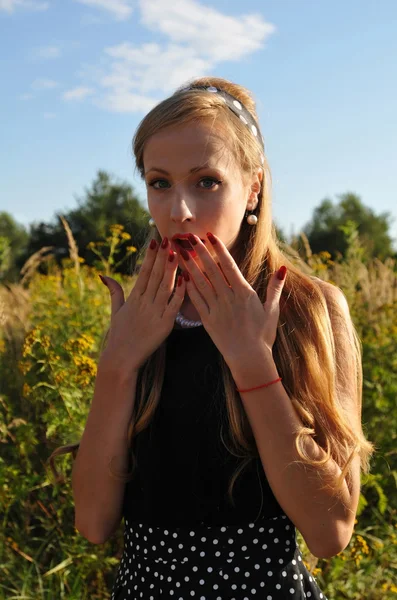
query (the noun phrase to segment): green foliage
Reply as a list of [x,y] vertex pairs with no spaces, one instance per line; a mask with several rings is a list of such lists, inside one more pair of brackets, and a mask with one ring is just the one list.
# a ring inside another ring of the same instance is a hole
[[18,258],[22,255],[26,248],[28,243],[28,234],[24,227],[16,222],[12,216],[4,211],[0,213],[0,281],[17,281],[18,275],[18,270],[17,266]]
[[[78,199],[78,208],[62,213],[69,225],[78,248],[80,257],[84,259],[85,264],[92,266],[97,266],[97,257],[90,244],[104,240],[111,225],[120,224],[128,235],[134,240],[134,245],[139,251],[147,233],[149,215],[139,201],[131,185],[126,182],[117,182],[107,171],[99,170],[90,187],[86,189],[84,195]],[[58,264],[68,255],[68,241],[60,218],[56,218],[54,222],[46,223],[35,223],[30,226],[29,240],[24,257],[24,262],[32,255],[44,247],[54,247],[55,256]],[[125,248],[120,244],[116,249],[115,261],[121,261],[117,272],[127,274],[131,273],[135,265],[136,254],[130,253],[125,259]]]
[[[73,499],[70,479],[72,460],[71,454],[58,458],[57,468],[66,475],[65,484],[54,484],[45,461],[56,447],[79,441],[84,428],[92,395],[102,339],[110,319],[109,293],[98,278],[98,269],[120,280],[127,296],[133,284],[132,279],[115,276],[117,250],[126,240],[121,227],[113,227],[101,243],[93,243],[97,259],[96,266],[88,266],[80,257],[77,264],[65,258],[60,268],[52,262],[47,275],[36,273],[29,283],[29,309],[26,316],[10,320],[22,291],[11,296],[7,288],[0,288],[0,317],[5,325],[0,343],[0,430],[0,509],[2,516],[0,532],[0,600],[22,598],[34,600],[105,600],[108,596],[122,551],[122,528],[104,545],[92,545],[74,529]],[[396,508],[397,504],[396,484],[397,478],[396,452],[397,420],[395,401],[397,394],[397,327],[396,274],[394,261],[364,263],[357,228],[351,223],[344,226],[343,234],[347,240],[346,258],[333,260],[327,251],[312,255],[307,247],[307,261],[314,274],[339,286],[346,294],[354,321],[363,344],[363,421],[366,434],[377,447],[370,474],[362,479],[362,491],[355,529],[348,547],[332,559],[318,560],[309,553],[300,534],[298,538],[306,564],[330,600],[383,600],[396,597],[397,589],[393,583],[393,571],[397,564]]]
[[[317,254],[323,251],[328,251],[334,260],[340,255],[345,257],[349,247],[349,242],[343,231],[349,221],[356,223],[363,254],[363,260],[367,261],[373,258],[377,257],[383,260],[396,254],[393,248],[393,241],[389,233],[390,229],[391,215],[387,212],[376,215],[373,210],[363,205],[359,196],[353,193],[346,193],[339,196],[340,202],[335,206],[330,199],[326,199],[314,210],[312,219],[303,229],[303,233],[307,236],[312,252]],[[296,248],[299,242],[294,238],[291,245]]]

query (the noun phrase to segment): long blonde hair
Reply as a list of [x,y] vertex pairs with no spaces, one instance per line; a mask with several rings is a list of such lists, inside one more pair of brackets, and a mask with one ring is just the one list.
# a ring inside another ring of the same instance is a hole
[[[257,139],[216,94],[187,91],[183,87],[153,108],[139,124],[133,140],[133,150],[137,167],[143,179],[144,174],[143,155],[145,144],[151,136],[165,127],[210,118],[224,125],[236,159],[247,176],[262,167],[264,175],[255,213],[258,220],[255,227],[250,226],[244,218],[233,251],[233,256],[244,277],[257,293],[261,301],[265,302],[267,283],[272,273],[282,265],[286,265],[288,273],[282,292],[277,336],[273,348],[273,357],[287,393],[304,426],[298,434],[295,441],[300,463],[321,469],[332,458],[342,471],[333,489],[335,494],[341,492],[344,479],[349,487],[352,480],[351,463],[355,455],[359,453],[362,471],[367,473],[374,446],[366,439],[361,426],[362,386],[362,353],[361,344],[351,319],[347,320],[338,303],[326,300],[320,285],[310,275],[304,264],[292,258],[278,240],[271,213],[271,174],[266,158],[262,163]],[[110,466],[110,471],[116,479],[126,482],[132,480],[137,463],[133,449],[133,438],[148,427],[153,418],[160,399],[165,370],[166,342],[163,342],[139,370],[135,405],[128,433],[131,471],[126,474],[115,473]],[[221,354],[219,354],[227,412],[226,431],[230,439],[229,451],[242,460],[230,481],[228,491],[229,497],[233,503],[233,488],[238,475],[258,454],[254,436],[230,371]],[[244,104],[258,122],[254,101],[248,90],[224,79],[209,77],[195,80],[190,84],[200,86],[214,86],[224,90]],[[323,460],[312,460],[305,451],[306,436],[313,436],[326,455]],[[351,401],[351,393],[356,403],[358,415],[357,423],[350,423],[345,401]],[[72,451],[75,457],[79,443],[58,448],[49,458],[54,472],[53,458],[57,455]],[[152,238],[162,241],[158,231],[155,227],[150,232],[142,250],[143,255]],[[341,364],[340,348],[349,348],[350,364]],[[346,372],[355,374],[354,390],[349,389]],[[335,332],[331,325],[330,312],[339,324]],[[338,336],[338,346],[333,342],[336,332]]]

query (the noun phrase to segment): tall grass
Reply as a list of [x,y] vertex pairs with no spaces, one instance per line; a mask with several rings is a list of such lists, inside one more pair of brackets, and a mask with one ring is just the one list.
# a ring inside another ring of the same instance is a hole
[[[131,278],[120,279],[115,273],[115,254],[122,248],[126,257],[137,249],[132,246],[124,247],[129,237],[120,226],[113,226],[105,241],[92,241],[90,247],[98,256],[97,267],[88,267],[81,258],[67,222],[62,218],[71,255],[58,267],[47,247],[31,257],[22,270],[20,284],[0,285],[0,491],[0,599],[53,600],[104,600],[108,597],[123,546],[122,526],[113,538],[101,546],[91,544],[75,530],[71,483],[71,457],[61,457],[58,466],[65,474],[64,485],[54,483],[46,461],[55,447],[80,439],[92,396],[101,341],[110,319],[110,303],[107,289],[99,282],[98,273],[110,274],[121,282],[127,296],[134,283]],[[309,553],[299,533],[298,538],[306,564],[329,599],[383,600],[397,596],[392,574],[397,565],[396,494],[397,471],[396,460],[397,416],[395,409],[397,393],[397,275],[394,260],[364,262],[357,234],[350,231],[348,257],[333,262],[326,251],[313,256],[306,238],[302,237],[308,272],[337,285],[344,291],[363,344],[364,395],[363,400],[363,420],[366,434],[377,446],[370,475],[364,478],[355,528],[350,544],[343,552],[329,560],[318,560]]]

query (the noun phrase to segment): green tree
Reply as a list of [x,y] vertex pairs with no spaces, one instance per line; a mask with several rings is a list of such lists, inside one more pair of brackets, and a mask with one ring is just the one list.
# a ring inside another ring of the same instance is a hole
[[[88,247],[89,243],[105,238],[111,224],[120,224],[131,237],[131,242],[126,242],[127,246],[132,243],[138,250],[143,243],[148,225],[149,215],[137,198],[130,183],[113,181],[113,177],[103,170],[99,170],[95,179],[82,198],[77,198],[79,207],[61,214],[68,222],[79,249],[79,254],[90,267],[96,262],[96,254]],[[59,264],[69,254],[68,243],[64,228],[57,214],[56,221],[52,223],[37,223],[30,225],[30,240],[27,252],[26,258],[44,246],[53,246],[55,256]],[[133,268],[136,254],[132,254],[130,260],[122,264],[120,271],[127,274]]]
[[390,235],[389,230],[392,220],[390,213],[386,212],[376,215],[374,211],[363,204],[359,196],[353,193],[349,192],[339,195],[340,201],[336,206],[330,199],[324,199],[320,205],[314,211],[312,220],[302,229],[308,239],[312,252],[316,254],[327,250],[334,260],[339,253],[344,257],[348,248],[348,244],[343,229],[348,221],[356,223],[360,241],[364,251],[364,259],[377,258],[383,260],[395,254],[393,247],[393,240]]
[[29,235],[24,226],[17,223],[13,217],[8,213],[4,211],[0,213],[0,280],[18,281],[18,262],[25,252],[28,245]]

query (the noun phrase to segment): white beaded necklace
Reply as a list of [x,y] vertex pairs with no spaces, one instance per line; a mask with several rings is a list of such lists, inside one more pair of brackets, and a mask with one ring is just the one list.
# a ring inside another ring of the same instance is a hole
[[185,318],[179,311],[175,319],[177,324],[184,328],[188,328],[197,327],[202,325],[202,323],[200,320],[196,321]]

